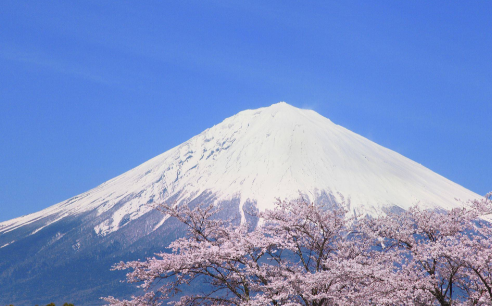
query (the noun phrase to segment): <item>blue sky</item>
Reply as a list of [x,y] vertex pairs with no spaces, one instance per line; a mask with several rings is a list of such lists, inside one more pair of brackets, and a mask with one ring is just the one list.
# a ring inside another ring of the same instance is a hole
[[94,187],[173,147],[241,110],[268,106],[279,101],[314,110],[338,124],[412,159],[479,194],[492,191],[492,1],[128,1],[3,1],[0,13],[0,221],[37,211]]

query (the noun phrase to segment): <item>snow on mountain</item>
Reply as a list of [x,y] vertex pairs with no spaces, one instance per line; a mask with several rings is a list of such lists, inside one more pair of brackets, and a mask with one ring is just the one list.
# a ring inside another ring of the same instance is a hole
[[397,206],[406,209],[417,203],[428,208],[451,208],[461,205],[455,198],[466,200],[481,197],[399,154],[383,147],[332,122],[328,119],[311,110],[298,109],[282,102],[268,107],[240,112],[178,146],[89,191],[38,212],[0,223],[0,235],[39,220],[46,220],[43,226],[37,228],[34,233],[53,223],[66,217],[96,210],[98,215],[113,209],[117,203],[123,203],[110,217],[93,228],[96,234],[103,236],[115,231],[131,220],[135,220],[152,209],[150,203],[159,203],[171,198],[177,201],[191,201],[205,192],[213,194],[216,202],[240,198],[240,207],[248,201],[254,202],[260,210],[271,208],[276,198],[297,198],[301,193],[312,201],[326,194],[340,203],[342,194],[350,210],[359,213],[375,215],[383,213],[386,208]]

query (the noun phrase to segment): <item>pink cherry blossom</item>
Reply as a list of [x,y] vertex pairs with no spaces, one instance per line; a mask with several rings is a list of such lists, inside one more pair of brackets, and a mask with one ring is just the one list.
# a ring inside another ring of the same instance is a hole
[[[187,235],[170,243],[170,252],[163,252],[143,261],[121,262],[113,267],[119,270],[129,269],[126,281],[138,284],[145,292],[128,300],[119,300],[113,297],[103,298],[111,305],[160,305],[164,303],[175,305],[401,305],[492,305],[492,229],[487,220],[492,211],[492,201],[490,194],[485,198],[467,203],[463,208],[446,211],[430,211],[414,207],[400,214],[390,214],[376,218],[348,217],[344,208],[329,208],[308,203],[302,199],[290,202],[278,201],[274,209],[254,214],[262,221],[254,228],[217,218],[218,208],[211,205],[192,208],[185,205],[160,205],[158,209],[187,226]],[[198,293],[195,285],[206,282],[205,293]]]

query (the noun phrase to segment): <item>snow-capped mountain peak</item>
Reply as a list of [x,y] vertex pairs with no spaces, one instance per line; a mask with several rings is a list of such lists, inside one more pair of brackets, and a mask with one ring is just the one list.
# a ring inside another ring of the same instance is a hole
[[405,209],[417,203],[426,207],[439,207],[448,208],[460,205],[454,198],[466,200],[480,197],[479,196],[395,152],[385,148],[334,123],[314,111],[296,108],[283,102],[268,107],[243,111],[208,129],[180,145],[89,191],[36,213],[0,223],[0,234],[7,232],[41,219],[46,219],[45,224],[36,231],[65,217],[96,210],[99,215],[111,210],[112,215],[93,228],[98,235],[106,235],[117,230],[129,221],[137,219],[153,208],[149,204],[170,200],[179,201],[190,201],[205,193],[210,194],[216,203],[238,198],[241,207],[247,202],[255,203],[260,210],[271,208],[276,198],[296,198],[301,194],[312,201],[325,197],[340,203],[344,197],[349,209],[359,213],[380,214],[390,207],[397,206]]

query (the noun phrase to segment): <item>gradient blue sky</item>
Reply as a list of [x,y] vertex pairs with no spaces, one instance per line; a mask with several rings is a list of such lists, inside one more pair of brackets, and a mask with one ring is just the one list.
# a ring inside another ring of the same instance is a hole
[[94,187],[183,142],[207,128],[244,109],[257,108],[283,101],[298,107],[312,109],[338,124],[408,157],[479,194],[484,194],[492,189],[492,1],[119,1],[3,1],[0,12],[0,221],[37,211]]

